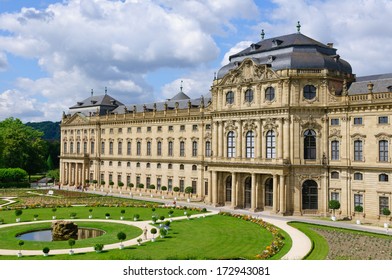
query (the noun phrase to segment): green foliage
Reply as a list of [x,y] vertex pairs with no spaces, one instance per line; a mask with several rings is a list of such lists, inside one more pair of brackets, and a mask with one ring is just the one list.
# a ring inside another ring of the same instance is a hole
[[141,217],[140,216],[139,214],[134,214],[133,218],[137,220]]
[[103,180],[101,180],[100,184],[103,185],[105,185],[105,181]]
[[151,234],[155,235],[157,233],[157,229],[155,228],[153,228],[150,230]]
[[135,187],[134,186],[134,184],[132,183],[128,183],[128,187],[131,188]]
[[118,185],[121,189],[124,185],[124,183],[122,182],[118,182]]
[[382,211],[383,215],[388,216],[392,213],[391,212],[388,208],[383,208]]
[[48,158],[47,156],[46,164],[47,166],[47,170],[51,170],[54,169],[54,164],[52,158],[53,157],[49,154]]
[[23,124],[19,119],[8,118],[1,122],[0,123],[0,167],[7,168],[21,168],[27,171],[28,174],[32,174],[37,173],[46,169],[45,154],[47,154],[47,144],[41,139],[43,133]]
[[165,217],[163,215],[158,218],[162,221],[164,221]]
[[174,187],[173,190],[175,192],[179,192],[180,188],[178,187]]
[[55,181],[59,181],[60,177],[59,169],[55,169],[53,170],[49,170],[46,175],[49,178],[53,179]]
[[23,246],[25,242],[23,240],[19,240],[18,243],[18,244],[21,248]]
[[354,211],[357,212],[363,212],[363,207],[361,205],[357,205],[356,207],[355,205]]
[[340,208],[340,206],[341,206],[339,201],[335,200],[330,200],[329,203],[329,209],[335,210]]
[[50,141],[56,140],[60,140],[60,122],[42,121],[44,122],[30,122],[26,123],[26,125],[35,129],[42,132],[43,134],[42,138],[45,140],[52,140]]
[[76,218],[77,214],[78,213],[72,212],[70,214],[71,219],[72,218]]
[[159,230],[160,234],[161,237],[165,237],[167,234],[168,233],[166,229],[164,228],[162,228]]
[[104,248],[104,244],[101,244],[99,243],[94,245],[94,250],[97,252],[101,252],[103,249]]
[[28,188],[30,187],[30,183],[26,182],[11,182],[9,183],[0,183],[0,188]]
[[192,192],[193,192],[193,188],[189,186],[185,188],[185,193],[188,194],[189,197]]
[[71,248],[72,250],[72,248],[75,244],[76,243],[75,239],[71,238],[68,240],[68,244]]
[[121,242],[125,240],[127,236],[126,235],[124,232],[118,232],[117,235],[118,240],[122,241]]
[[167,189],[167,187],[166,186],[162,186],[161,189],[162,191],[166,191]]
[[110,217],[110,213],[105,213],[105,217]]
[[150,184],[148,188],[151,189],[155,189],[155,185],[151,184],[151,186]]
[[26,171],[20,168],[1,168],[0,171],[0,181],[1,183],[20,182],[26,179],[28,175]]
[[52,208],[52,212],[55,213],[57,210],[57,208]]
[[121,214],[125,214],[125,210],[123,208],[120,212]]
[[144,188],[144,184],[141,183],[137,186],[140,188]]
[[49,253],[50,249],[49,247],[44,247],[42,250],[42,252],[46,254]]
[[18,217],[22,215],[23,211],[21,209],[17,209],[16,211],[15,209],[15,215]]
[[111,180],[109,183],[110,186],[113,186],[114,184],[113,180],[112,182]]

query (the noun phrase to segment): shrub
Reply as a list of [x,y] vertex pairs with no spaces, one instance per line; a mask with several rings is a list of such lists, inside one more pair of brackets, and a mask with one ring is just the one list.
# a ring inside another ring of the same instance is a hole
[[71,248],[72,251],[72,248],[75,244],[76,243],[75,239],[71,238],[68,240],[68,244]]
[[106,182],[103,180],[101,180],[100,184],[103,185],[105,185]]
[[167,230],[165,228],[161,228],[159,232],[160,232],[160,236],[163,237],[165,237],[167,234]]
[[118,182],[118,185],[121,189],[124,185],[124,183],[122,182]]
[[91,207],[89,210],[90,214],[93,210]]
[[122,240],[123,242],[126,238],[126,234],[123,232],[119,232],[117,235],[117,237],[120,241],[122,244]]
[[17,209],[16,211],[15,209],[15,215],[18,217],[22,215],[23,211],[21,209]]
[[180,190],[180,188],[178,187],[174,187],[173,190],[175,192],[179,192]]
[[27,178],[28,175],[26,171],[20,168],[1,168],[0,171],[0,182],[3,183],[18,183],[22,181]]
[[139,244],[142,242],[142,238],[138,238],[137,241]]
[[97,243],[99,244],[95,244],[94,247],[93,247],[96,252],[101,252],[103,250],[104,246],[104,244],[103,244]]
[[138,186],[138,188],[144,188],[144,184],[140,183]]
[[133,218],[134,216],[134,219],[138,220],[140,217],[140,215],[138,214],[134,214]]
[[159,219],[155,216],[153,216],[152,219],[153,223],[157,223],[155,222]]
[[70,217],[73,218],[75,218],[77,215],[77,213],[73,212],[71,214],[70,212]]
[[162,221],[164,221],[165,218],[162,214],[162,217],[161,215],[159,219]]
[[154,212],[155,212],[156,209],[154,207],[151,209],[153,213]]
[[339,201],[335,200],[330,200],[329,203],[329,208],[333,210],[333,216],[335,216],[335,210],[340,208],[340,206],[341,206]]
[[105,213],[105,217],[110,217],[110,213]]
[[193,188],[189,186],[185,188],[185,193],[189,195],[187,196],[190,197],[190,195],[193,191]]
[[152,228],[150,231],[152,235],[153,233],[153,238],[156,233],[157,233],[157,229],[156,228]]
[[383,208],[382,213],[384,214],[382,215],[388,216],[392,213],[391,212],[388,208]]
[[167,189],[167,187],[166,186],[162,186],[161,189],[162,191],[166,191]]
[[135,187],[134,186],[134,184],[132,183],[128,183],[128,187],[131,188]]
[[50,250],[50,248],[48,247],[44,247],[42,251],[43,253],[48,254]]
[[21,247],[25,244],[23,240],[19,240],[18,243],[18,244],[20,247],[19,253],[21,253]]
[[52,212],[55,213],[57,210],[57,208],[52,208]]
[[151,186],[150,184],[148,188],[151,189],[155,189],[155,185],[151,184]]
[[356,207],[355,205],[354,211],[357,212],[363,212],[363,207],[361,205],[357,205]]
[[113,180],[112,182],[111,180],[109,183],[110,186],[113,186],[114,184]]
[[173,210],[169,210],[168,212],[169,216],[172,216],[174,212]]
[[125,210],[123,208],[120,212],[122,215],[125,214]]

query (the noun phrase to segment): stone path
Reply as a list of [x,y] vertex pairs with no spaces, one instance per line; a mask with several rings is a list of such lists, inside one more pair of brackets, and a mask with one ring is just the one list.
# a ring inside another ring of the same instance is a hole
[[3,201],[7,201],[7,203],[3,204],[0,205],[0,209],[1,208],[16,202],[17,201],[12,200],[18,197],[0,197],[0,199],[5,200]]

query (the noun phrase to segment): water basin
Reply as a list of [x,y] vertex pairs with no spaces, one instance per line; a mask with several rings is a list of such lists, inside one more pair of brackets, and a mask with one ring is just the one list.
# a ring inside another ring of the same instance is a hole
[[[50,229],[43,229],[45,230],[41,230],[26,232],[15,236],[19,239],[27,241],[45,241],[43,242],[53,241],[52,238],[52,230]],[[97,229],[91,228],[86,228],[80,227],[78,230],[78,235],[77,240],[79,240],[98,237],[106,233],[105,232],[105,231]]]

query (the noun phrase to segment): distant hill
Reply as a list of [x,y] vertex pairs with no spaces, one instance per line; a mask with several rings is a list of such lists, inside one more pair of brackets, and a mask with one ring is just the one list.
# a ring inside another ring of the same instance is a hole
[[60,122],[42,121],[44,122],[30,122],[26,123],[26,125],[44,133],[43,138],[45,140],[53,141],[55,140],[59,141],[60,139]]

